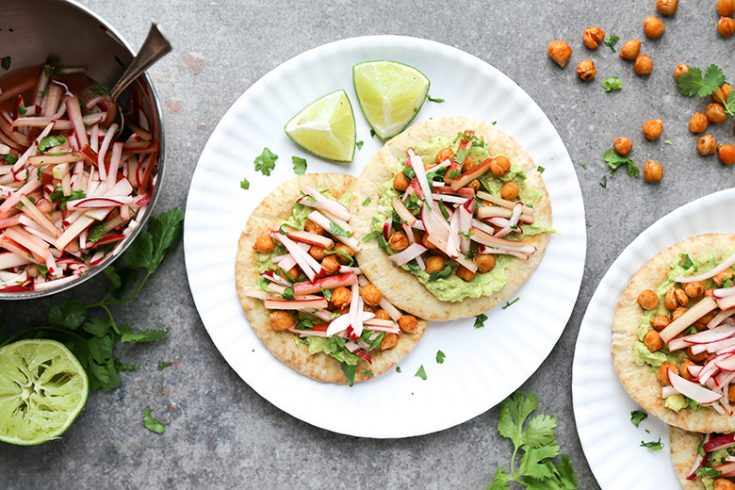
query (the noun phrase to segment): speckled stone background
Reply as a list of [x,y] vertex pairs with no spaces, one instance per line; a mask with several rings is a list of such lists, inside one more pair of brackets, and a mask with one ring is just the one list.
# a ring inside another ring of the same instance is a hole
[[[272,68],[306,49],[346,37],[384,33],[420,36],[453,45],[486,60],[510,76],[535,99],[557,127],[575,163],[585,198],[589,243],[586,273],[575,312],[557,347],[524,388],[538,393],[542,410],[559,418],[559,443],[572,457],[582,489],[597,488],[576,437],[570,388],[572,359],[579,324],[596,285],[612,261],[636,235],[665,213],[693,199],[731,185],[734,170],[722,166],[713,158],[698,158],[687,124],[689,115],[705,105],[677,95],[671,71],[680,61],[700,66],[718,62],[733,78],[732,56],[735,41],[718,38],[713,0],[683,3],[661,40],[643,44],[655,62],[654,74],[644,80],[605,46],[591,54],[580,44],[583,27],[594,23],[624,39],[642,36],[642,20],[655,10],[655,0],[595,1],[590,0],[429,2],[388,0],[353,2],[341,0],[284,1],[82,0],[114,25],[135,46],[142,42],[151,19],[161,22],[176,51],[151,70],[167,112],[168,178],[158,210],[184,205],[189,183],[200,152],[219,119],[241,93]],[[141,365],[140,372],[125,374],[123,387],[111,394],[93,393],[83,415],[61,441],[34,448],[0,447],[0,488],[485,488],[498,465],[506,465],[512,448],[496,433],[497,408],[442,433],[402,440],[376,441],[341,436],[316,429],[277,410],[243,383],[222,359],[210,341],[195,310],[186,281],[183,250],[179,248],[162,267],[134,308],[115,313],[135,325],[171,325],[171,338],[157,344],[123,348],[121,358]],[[664,163],[667,173],[661,185],[650,186],[621,174],[603,188],[598,184],[605,171],[601,156],[617,135],[628,135],[635,141],[634,159],[641,164],[651,157]],[[74,295],[93,298],[100,281],[92,281],[72,293],[44,301],[0,304],[0,322],[11,331],[42,320],[49,305]],[[585,84],[576,80],[573,64],[562,72],[546,58],[546,42],[556,37],[567,39],[575,50],[573,62],[593,57],[600,72],[596,81]],[[666,122],[664,137],[657,143],[643,142],[640,129],[643,120],[660,117]],[[147,405],[169,425],[166,435],[158,436],[142,428],[142,411]],[[602,77],[619,75],[624,85],[622,92],[607,95],[599,85]],[[733,141],[732,122],[713,130],[718,139]],[[172,359],[175,366],[159,373],[157,361]]]

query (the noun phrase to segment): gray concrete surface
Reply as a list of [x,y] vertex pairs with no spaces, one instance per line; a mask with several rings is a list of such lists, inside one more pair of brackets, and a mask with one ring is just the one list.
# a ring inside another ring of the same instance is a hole
[[[275,66],[308,48],[345,37],[383,33],[422,36],[452,45],[485,59],[510,76],[538,102],[556,126],[576,164],[585,199],[589,238],[588,261],[579,301],[562,339],[542,367],[523,387],[538,394],[543,411],[558,417],[561,448],[572,455],[582,489],[598,488],[578,443],[573,417],[570,387],[574,345],[584,309],[602,275],[628,242],[663,214],[693,199],[731,185],[734,170],[698,157],[686,125],[690,114],[704,105],[677,95],[672,76],[673,66],[684,61],[700,66],[718,62],[733,77],[731,61],[735,41],[718,38],[713,2],[685,2],[676,17],[667,21],[667,32],[661,40],[644,44],[655,63],[654,75],[643,80],[605,46],[591,54],[581,46],[581,30],[593,23],[624,39],[642,36],[642,20],[654,10],[655,1],[538,1],[430,2],[314,0],[310,2],[142,0],[82,0],[114,24],[136,47],[143,40],[150,19],[161,20],[177,51],[151,70],[168,110],[168,181],[158,210],[183,205],[198,155],[221,115],[245,89]],[[122,349],[123,359],[142,365],[142,371],[124,375],[124,387],[111,394],[93,393],[84,414],[61,441],[34,448],[0,447],[0,488],[484,488],[498,465],[507,465],[511,447],[496,434],[497,408],[455,428],[424,437],[389,441],[362,440],[321,431],[280,412],[243,383],[218,354],[200,322],[186,283],[183,250],[177,250],[133,309],[116,313],[136,325],[172,325],[171,338],[159,344]],[[598,183],[605,171],[601,156],[616,136],[625,134],[633,138],[637,163],[654,157],[667,167],[663,184],[654,187],[620,174],[603,189]],[[546,43],[557,36],[568,40],[575,47],[574,63],[588,57],[597,60],[600,76],[591,84],[577,82],[573,65],[561,72],[546,58]],[[40,320],[54,300],[0,305],[0,322],[12,331]],[[661,142],[645,143],[639,131],[643,120],[662,117],[667,125]],[[162,438],[142,428],[142,411],[148,405],[169,425]],[[599,85],[602,78],[618,74],[625,85],[621,93],[606,94]],[[734,141],[731,122],[713,131],[720,138]],[[98,283],[93,281],[71,294],[92,297]],[[160,373],[155,366],[161,359],[177,359],[176,366]]]

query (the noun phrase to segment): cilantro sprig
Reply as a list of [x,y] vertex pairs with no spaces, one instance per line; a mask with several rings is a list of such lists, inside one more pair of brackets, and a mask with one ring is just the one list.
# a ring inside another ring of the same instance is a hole
[[255,170],[262,173],[265,176],[270,176],[272,171],[275,167],[276,162],[278,158],[278,155],[274,153],[267,147],[265,147],[260,155],[254,159]]
[[570,457],[565,454],[558,458],[560,450],[556,437],[556,418],[543,414],[532,415],[538,407],[537,396],[532,393],[527,395],[519,390],[501,403],[498,425],[498,431],[501,436],[510,440],[514,447],[508,472],[503,468],[497,469],[488,490],[508,490],[512,481],[528,488],[544,488],[564,490],[572,490],[577,488],[577,479]]
[[723,71],[717,65],[711,64],[703,74],[700,68],[690,67],[688,71],[677,79],[677,85],[680,93],[685,96],[690,97],[694,96],[705,97],[710,95],[717,91],[725,82],[726,78]]

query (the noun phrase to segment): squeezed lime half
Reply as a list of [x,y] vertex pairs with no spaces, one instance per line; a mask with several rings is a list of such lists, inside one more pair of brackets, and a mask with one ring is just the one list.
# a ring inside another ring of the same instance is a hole
[[341,162],[351,162],[354,156],[356,135],[354,116],[351,104],[345,90],[338,90],[320,98],[310,104],[292,118],[286,125],[284,129],[287,135],[296,143],[308,151],[320,157]]
[[0,348],[0,441],[17,445],[36,445],[57,438],[66,431],[85,406],[89,391],[88,377],[83,367],[69,349],[59,342],[43,339],[30,339],[16,342]]
[[415,118],[425,101],[430,87],[430,80],[417,69],[405,64],[388,60],[364,62],[353,66],[353,82],[358,101],[368,123],[379,138],[385,140],[401,132]]

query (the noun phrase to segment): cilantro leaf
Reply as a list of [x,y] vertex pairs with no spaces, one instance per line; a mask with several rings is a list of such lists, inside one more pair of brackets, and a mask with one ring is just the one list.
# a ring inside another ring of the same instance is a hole
[[454,273],[454,267],[448,260],[444,267],[441,271],[432,272],[429,276],[428,281],[432,282],[437,280],[442,279],[449,277]]
[[376,239],[377,237],[382,235],[382,232],[378,231],[372,231],[364,236],[362,241],[363,243]]
[[606,188],[607,186],[607,176],[603,176],[599,182],[599,184],[602,188]]
[[341,368],[343,372],[347,378],[349,386],[353,386],[357,367],[356,365],[351,365],[345,362],[341,362]]
[[619,91],[622,89],[622,83],[619,77],[615,76],[611,76],[613,77],[608,77],[603,80],[602,85],[603,89],[608,93]]
[[647,448],[652,451],[658,451],[662,450],[664,446],[659,437],[658,441],[653,441],[647,442],[641,441],[640,447],[643,447]]
[[545,171],[545,167],[538,165],[537,167],[537,171],[541,174],[543,174]]
[[725,111],[727,114],[732,116],[735,115],[735,91],[731,91],[733,92],[728,93],[723,105],[724,105]]
[[98,223],[90,228],[88,233],[87,240],[93,243],[98,241],[105,236],[106,232],[105,227],[103,223]]
[[101,317],[95,317],[83,324],[83,330],[97,337],[101,338],[105,336],[109,333],[111,326],[109,319]]
[[250,186],[250,181],[246,178],[244,176],[240,183],[240,185],[241,189],[245,190],[249,190]]
[[169,248],[176,244],[180,241],[183,230],[182,222],[185,215],[177,207],[158,216],[150,218],[147,229],[140,233],[138,237],[124,254],[121,260],[126,267],[136,269],[145,268],[149,274],[153,274],[161,264]]
[[401,373],[402,372],[400,366],[397,366],[396,368],[396,372],[399,373]]
[[137,331],[133,331],[128,325],[119,325],[120,335],[120,341],[124,343],[140,343],[156,341],[165,337],[169,334],[170,330],[168,327],[161,329],[146,329]]
[[558,445],[554,444],[549,446],[543,446],[536,448],[531,448],[525,451],[522,456],[519,469],[521,474],[525,475],[538,480],[550,479],[554,474],[553,469],[547,464],[545,460],[555,458],[559,453],[560,449]]
[[700,468],[696,470],[696,475],[700,477],[715,477],[719,476],[723,473],[722,472],[711,467],[700,467]]
[[158,362],[157,367],[159,371],[162,371],[166,369],[171,366],[172,366],[172,362],[170,361],[163,361],[163,360]]
[[717,91],[725,82],[725,76],[722,70],[717,66],[713,64],[708,67],[703,76],[702,72],[699,68],[693,67],[689,68],[688,72],[680,76],[677,80],[677,85],[680,93],[685,96],[690,97],[694,96],[705,97],[710,95]]
[[366,206],[370,204],[371,203],[371,199],[370,197],[366,197],[362,202],[362,206]]
[[62,188],[59,186],[49,196],[50,200],[54,202],[58,202],[60,207],[62,210],[66,208],[66,205],[68,201],[82,199],[86,197],[86,193],[81,189],[72,191],[69,196],[65,196]]
[[427,380],[427,376],[425,371],[423,365],[421,365],[416,372],[414,376],[417,377],[418,377],[425,381]]
[[438,350],[436,354],[436,363],[439,364],[443,364],[446,356],[444,352],[440,350]]
[[361,150],[364,144],[364,141],[362,140],[358,140],[355,145],[358,150]]
[[292,160],[293,170],[296,175],[305,175],[307,168],[307,161],[303,158],[296,156],[291,157]]
[[154,433],[161,435],[165,433],[166,429],[166,425],[162,422],[156,419],[152,415],[152,410],[149,408],[145,408],[144,413],[144,419],[143,421],[145,428]]
[[498,431],[501,436],[511,440],[516,447],[520,447],[523,443],[523,425],[526,419],[538,406],[536,395],[532,393],[527,396],[521,391],[515,393],[505,400],[501,405],[498,423]]
[[631,422],[635,427],[639,427],[639,424],[649,416],[646,412],[639,410],[635,410],[631,412]]
[[353,234],[345,230],[337,224],[331,221],[330,222],[330,231],[333,235],[343,237],[351,237]]
[[8,153],[10,154],[5,155],[4,159],[7,163],[11,165],[15,164],[18,160],[18,157],[12,154],[12,153]]
[[294,295],[294,288],[292,287],[287,287],[289,288],[285,288],[281,296],[284,299],[289,300],[293,300],[295,296]]
[[75,300],[70,300],[63,303],[53,306],[49,312],[48,317],[48,323],[52,326],[56,326],[72,330],[79,328],[86,319],[86,308],[82,302]]
[[442,103],[445,102],[445,99],[441,98],[435,98],[427,94],[427,100],[430,102],[438,103]]
[[612,35],[608,36],[604,39],[603,44],[604,44],[610,48],[613,52],[616,52],[615,46],[619,40],[619,36],[615,35]]
[[555,466],[560,480],[561,487],[565,490],[576,490],[578,483],[577,476],[572,464],[571,459],[567,454],[563,454],[558,462]]
[[536,448],[550,444],[554,441],[555,433],[557,422],[555,418],[540,413],[529,420],[525,430],[524,441],[525,445],[532,448]]
[[49,149],[66,143],[66,137],[61,135],[51,135],[46,137],[42,138],[38,145],[38,151],[45,153]]
[[473,327],[476,329],[482,328],[486,325],[484,323],[488,318],[489,317],[485,314],[479,314],[475,319],[475,321]]
[[502,468],[498,468],[495,474],[491,483],[486,490],[506,490],[510,489],[509,484],[513,480],[512,476],[506,474]]
[[261,172],[265,176],[270,176],[273,169],[274,169],[277,158],[278,160],[278,155],[274,154],[268,147],[265,147],[262,152],[259,156],[255,158],[254,162],[256,171]]
[[4,57],[0,58],[0,66],[3,70],[7,71],[9,70],[11,65],[12,59],[9,55]]
[[611,148],[605,152],[603,157],[608,166],[611,170],[611,174],[614,174],[620,167],[624,166],[628,175],[632,177],[638,177],[640,173],[639,169],[633,161],[629,157],[620,155],[612,148]]

